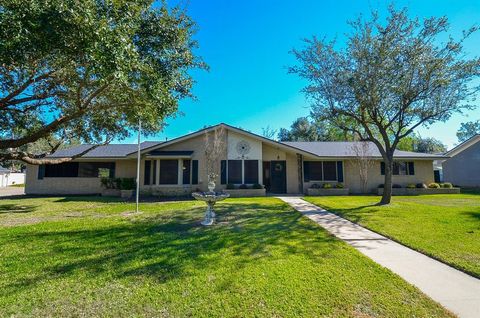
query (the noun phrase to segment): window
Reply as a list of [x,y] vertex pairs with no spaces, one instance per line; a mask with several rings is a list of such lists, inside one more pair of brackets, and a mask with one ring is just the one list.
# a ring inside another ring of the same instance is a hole
[[314,181],[318,181],[323,180],[322,163],[321,161],[305,161],[304,164],[304,180],[305,182]]
[[228,183],[239,184],[243,183],[242,182],[242,160],[228,160]]
[[153,167],[152,176],[152,184],[154,185],[156,184],[157,166],[157,160],[152,160]]
[[258,160],[244,160],[244,183],[247,184],[257,184],[258,182]]
[[225,160],[221,160],[221,184],[226,184],[227,182],[227,161]]
[[199,169],[198,160],[192,160],[192,184],[198,184],[198,171]]
[[43,180],[43,177],[55,178],[56,177],[75,177],[90,178],[109,177],[113,178],[115,175],[115,162],[68,162],[66,163],[57,164],[51,165],[43,165],[39,167],[39,174],[38,178]]
[[66,163],[57,164],[49,165],[45,165],[45,173],[44,177],[78,177],[79,163],[77,162],[68,162]]
[[303,165],[304,167],[303,173],[305,182],[314,181],[334,181],[343,182],[343,161],[304,161]]
[[332,161],[324,161],[323,164],[323,169],[324,179],[322,180],[329,181],[336,181],[337,179],[336,166],[336,162]]
[[184,184],[190,184],[190,170],[191,160],[185,159],[183,161],[182,171],[183,169],[182,182]]
[[115,173],[115,162],[80,162],[78,169],[78,177],[89,177],[93,178],[100,177],[114,177]]
[[178,160],[176,159],[166,159],[164,160],[160,160],[160,180],[159,184],[178,184]]
[[150,185],[151,166],[151,162],[150,160],[146,160],[145,162],[144,177],[144,185]]
[[[395,175],[414,175],[415,173],[414,162],[396,161],[393,162],[393,167],[392,174]],[[381,161],[381,175],[385,175],[385,163]]]

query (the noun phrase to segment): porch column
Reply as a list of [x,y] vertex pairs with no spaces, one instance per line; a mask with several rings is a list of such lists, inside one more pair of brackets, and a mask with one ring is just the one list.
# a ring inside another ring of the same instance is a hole
[[304,192],[303,187],[303,157],[302,155],[297,153],[298,179],[298,185],[299,193],[303,193]]
[[156,159],[156,172],[154,177],[156,181],[155,184],[158,185],[159,185],[160,179],[160,159]]
[[183,182],[183,159],[178,159],[178,170],[177,185],[181,185]]

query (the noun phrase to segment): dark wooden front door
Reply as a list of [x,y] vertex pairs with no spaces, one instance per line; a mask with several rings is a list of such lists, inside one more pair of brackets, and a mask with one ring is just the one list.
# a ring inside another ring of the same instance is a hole
[[286,193],[286,162],[284,161],[271,161],[270,166],[270,192],[279,194]]

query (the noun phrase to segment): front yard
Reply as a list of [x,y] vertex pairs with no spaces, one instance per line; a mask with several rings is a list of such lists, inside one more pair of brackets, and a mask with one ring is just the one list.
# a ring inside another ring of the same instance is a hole
[[413,196],[394,196],[390,205],[386,206],[375,206],[380,197],[372,196],[322,197],[305,197],[306,200],[382,234],[424,253],[480,278],[480,195],[473,193],[468,194],[431,195]]
[[133,316],[164,317],[249,317],[313,317],[318,316],[341,317],[435,317],[450,316],[445,310],[394,274],[374,263],[346,244],[336,239],[276,198],[230,199],[218,205],[218,224],[208,228],[199,226],[205,206],[198,202],[146,203],[141,205],[142,214],[133,214],[134,205],[97,198],[74,198],[54,198],[6,199],[0,201],[0,316],[76,316],[129,317]]

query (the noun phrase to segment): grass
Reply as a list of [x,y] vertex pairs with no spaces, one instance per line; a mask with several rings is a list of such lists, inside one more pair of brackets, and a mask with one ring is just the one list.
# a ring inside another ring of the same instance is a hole
[[146,203],[141,205],[141,214],[134,214],[134,205],[97,198],[62,198],[32,198],[0,200],[0,316],[69,317],[299,317],[440,317],[451,316],[444,309],[394,274],[374,263],[346,244],[329,235],[318,226],[275,198],[231,199],[217,205],[218,223],[211,227],[199,226],[205,207],[201,202]]
[[9,185],[8,187],[25,187],[25,184],[11,184],[13,185]]
[[393,239],[466,272],[480,278],[480,195],[474,192],[467,194],[429,195],[415,196],[396,196],[392,198],[392,204],[385,206],[375,206],[380,197],[372,196],[322,197],[305,197],[306,200]]

